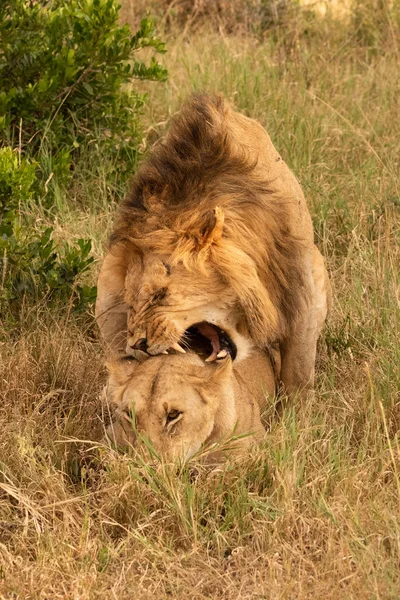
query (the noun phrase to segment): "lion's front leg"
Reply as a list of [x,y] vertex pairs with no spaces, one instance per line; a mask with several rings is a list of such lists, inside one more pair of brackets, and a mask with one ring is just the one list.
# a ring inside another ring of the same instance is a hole
[[312,306],[300,316],[298,320],[294,331],[289,339],[280,345],[281,353],[281,380],[284,386],[285,392],[289,395],[306,392],[314,389],[314,376],[318,331],[315,320],[315,312]]
[[124,299],[124,291],[126,271],[125,262],[118,248],[114,251],[108,253],[103,262],[99,275],[97,285],[98,290],[95,311],[96,320],[108,352],[112,354],[121,354],[125,351],[127,332],[127,327],[128,307]]
[[302,309],[289,339],[280,345],[281,355],[281,379],[287,393],[291,395],[298,393],[306,394],[314,388],[316,351],[318,337],[328,314],[332,301],[330,284],[323,257],[316,246],[314,246],[312,269],[308,282],[310,291],[308,304]]

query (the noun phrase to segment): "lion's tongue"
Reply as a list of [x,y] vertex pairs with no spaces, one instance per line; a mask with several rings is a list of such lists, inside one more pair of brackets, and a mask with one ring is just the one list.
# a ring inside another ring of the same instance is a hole
[[207,323],[201,323],[196,325],[197,328],[201,335],[205,337],[211,342],[212,348],[212,352],[210,356],[206,360],[206,362],[211,362],[216,360],[217,356],[220,351],[220,346],[219,337],[217,332],[212,326]]

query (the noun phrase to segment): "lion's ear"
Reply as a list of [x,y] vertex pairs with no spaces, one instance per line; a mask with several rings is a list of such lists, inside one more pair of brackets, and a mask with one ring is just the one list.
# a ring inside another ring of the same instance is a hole
[[200,241],[201,249],[206,249],[212,244],[217,242],[221,239],[223,231],[224,221],[224,212],[220,207],[216,207],[206,215],[206,218],[200,233]]

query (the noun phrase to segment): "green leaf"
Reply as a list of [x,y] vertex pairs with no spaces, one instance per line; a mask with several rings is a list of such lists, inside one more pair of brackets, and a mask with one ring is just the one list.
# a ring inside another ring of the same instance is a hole
[[89,94],[90,95],[92,96],[94,93],[93,87],[88,83],[87,82],[83,82],[83,86]]

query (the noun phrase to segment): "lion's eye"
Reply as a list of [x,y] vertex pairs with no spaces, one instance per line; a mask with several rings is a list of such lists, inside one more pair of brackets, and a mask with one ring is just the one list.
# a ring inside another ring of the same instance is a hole
[[167,263],[163,261],[162,262],[163,266],[164,266],[166,271],[166,275],[169,276],[171,275],[171,266]]

